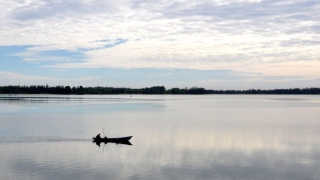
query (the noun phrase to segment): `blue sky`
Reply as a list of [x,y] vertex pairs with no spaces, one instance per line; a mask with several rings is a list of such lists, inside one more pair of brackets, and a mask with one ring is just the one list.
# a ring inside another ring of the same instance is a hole
[[168,1],[162,0],[121,0],[117,1],[89,0],[82,1],[74,0],[65,1],[41,0],[13,0],[0,2],[0,86],[7,85],[35,85],[108,86],[137,88],[162,85],[168,88],[177,87],[183,88],[196,86],[211,89],[258,89],[320,87],[320,14],[320,0],[205,0],[201,1],[191,0]]

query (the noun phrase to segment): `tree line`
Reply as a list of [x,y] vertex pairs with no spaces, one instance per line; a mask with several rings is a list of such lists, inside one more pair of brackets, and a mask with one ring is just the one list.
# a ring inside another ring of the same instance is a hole
[[0,86],[0,94],[67,94],[115,94],[320,94],[320,88],[308,88],[280,89],[274,89],[264,90],[260,89],[238,90],[210,90],[203,88],[199,87],[185,88],[177,88],[167,89],[163,86],[157,86],[141,88],[129,88],[121,87],[117,88],[113,87],[99,87],[101,86],[93,87],[87,87],[79,86],[75,87],[65,86],[31,85],[33,86]]
[[121,88],[107,87],[99,87],[101,86],[93,87],[87,87],[79,86],[75,87],[65,86],[53,86],[33,85],[31,86],[0,86],[0,94],[165,94],[166,92],[165,87],[163,86],[156,86],[148,88],[149,87],[138,89],[127,88],[119,87]]

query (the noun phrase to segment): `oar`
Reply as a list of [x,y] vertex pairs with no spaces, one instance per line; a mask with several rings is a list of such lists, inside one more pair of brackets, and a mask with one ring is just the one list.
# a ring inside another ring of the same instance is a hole
[[102,154],[103,154],[105,146],[105,145],[104,143],[103,150]]
[[[104,131],[104,129],[102,128],[104,136],[105,137],[106,137]],[[102,154],[104,151],[105,146],[106,142],[103,147],[103,151]]]
[[106,137],[104,133],[104,129],[102,128],[104,136],[105,137]]

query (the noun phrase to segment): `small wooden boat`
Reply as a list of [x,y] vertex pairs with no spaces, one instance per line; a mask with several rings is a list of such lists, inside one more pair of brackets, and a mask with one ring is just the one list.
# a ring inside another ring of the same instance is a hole
[[128,141],[134,136],[130,136],[126,137],[114,138],[110,138],[104,137],[106,138],[99,138],[101,139],[93,137],[93,141],[97,142],[101,141],[99,142],[119,142]]
[[103,138],[99,138],[93,137],[93,142],[97,144],[103,143],[107,144],[105,143],[110,143],[123,144],[132,145],[129,141],[132,137],[133,136],[128,136],[128,137],[112,138],[106,138],[108,137]]

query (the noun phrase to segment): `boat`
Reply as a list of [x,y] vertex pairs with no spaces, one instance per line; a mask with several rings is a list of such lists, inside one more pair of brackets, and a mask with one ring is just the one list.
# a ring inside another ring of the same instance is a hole
[[108,137],[101,138],[97,138],[93,137],[93,141],[96,142],[100,142],[98,141],[103,142],[119,142],[128,141],[134,136],[126,136],[128,137],[113,138],[106,138]]
[[127,137],[111,138],[103,137],[105,138],[99,138],[93,137],[93,142],[100,145],[100,143],[113,143],[120,144],[133,145],[128,141],[134,136],[127,136]]

